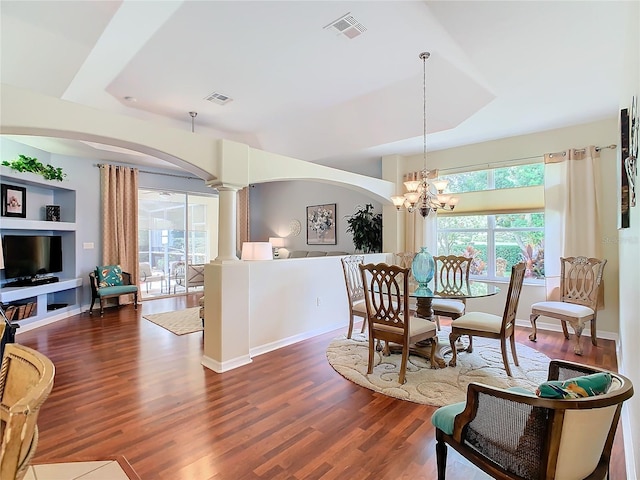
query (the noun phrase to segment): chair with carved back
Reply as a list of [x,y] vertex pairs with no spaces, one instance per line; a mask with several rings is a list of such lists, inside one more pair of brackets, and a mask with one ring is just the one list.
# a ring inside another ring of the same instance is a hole
[[546,301],[534,303],[531,307],[530,321],[533,327],[529,339],[536,342],[537,336],[536,320],[541,316],[552,318],[560,320],[565,339],[569,339],[567,323],[571,325],[575,333],[574,354],[582,355],[582,348],[580,344],[581,336],[585,324],[590,321],[592,345],[597,346],[597,332],[596,323],[599,292],[606,260],[578,256],[574,257],[561,257],[561,264],[560,293],[561,297],[559,301]]
[[633,386],[630,380],[622,375],[595,367],[553,359],[549,366],[547,381],[539,385],[535,393],[520,387],[505,389],[471,382],[468,386],[466,401],[441,407],[432,415],[432,423],[436,428],[437,480],[446,480],[447,446],[451,446],[461,455],[493,478],[503,480],[558,480],[609,479],[609,462],[623,402],[633,396]]
[[512,267],[509,288],[507,293],[505,309],[502,316],[481,312],[468,312],[451,323],[451,332],[449,338],[453,356],[449,363],[450,366],[457,366],[457,351],[455,343],[462,335],[469,335],[469,345],[466,350],[469,354],[473,349],[473,336],[499,340],[503,361],[507,375],[512,376],[507,357],[507,349],[506,344],[508,339],[510,340],[512,356],[515,366],[519,365],[516,349],[515,330],[516,314],[523,283],[526,267],[525,263],[521,262]]
[[[434,293],[441,296],[454,295],[468,285],[472,258],[461,256],[448,255],[444,256],[434,256],[435,272]],[[432,299],[432,307],[438,328],[440,330],[439,316],[443,316],[448,317],[454,320],[460,317],[465,313],[466,305],[466,299],[459,299],[437,298]]]
[[[411,270],[413,260],[416,254],[415,252],[400,252],[398,253],[394,253],[394,264],[398,265],[403,268],[407,268],[410,269],[409,276],[409,280],[410,284],[415,281],[413,278],[413,274]],[[415,312],[417,307],[417,300],[414,298],[409,298],[409,307],[412,312]],[[439,331],[439,325],[438,328]]]
[[[403,293],[409,289],[409,269],[383,263],[371,264],[359,265],[362,277],[369,329],[369,345],[368,374],[373,373],[374,353],[378,342],[384,341],[386,345],[393,343],[399,345],[402,349],[401,365],[399,375],[399,383],[404,384],[410,345],[429,339],[433,339],[436,335],[436,328],[434,323],[428,320],[416,317],[411,315],[408,302],[409,296]],[[431,365],[435,368],[435,359],[436,341],[432,340],[430,353]],[[384,354],[389,356],[389,348],[384,348]]]
[[345,281],[349,311],[349,324],[347,338],[351,338],[353,331],[355,317],[359,317],[363,319],[361,333],[363,333],[366,327],[367,316],[363,285],[359,267],[364,261],[364,255],[352,255],[341,258]]
[[19,344],[6,344],[0,370],[0,431],[2,438],[2,444],[0,450],[0,478],[20,480],[24,477],[37,448],[38,438],[37,421],[40,409],[52,390],[55,372],[55,367],[51,360],[37,351]]

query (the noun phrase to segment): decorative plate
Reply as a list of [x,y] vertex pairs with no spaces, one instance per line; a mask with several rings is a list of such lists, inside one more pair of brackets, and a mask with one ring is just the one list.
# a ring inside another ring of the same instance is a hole
[[301,225],[300,221],[294,219],[290,221],[289,226],[290,230],[290,234],[294,236],[298,236],[301,232]]

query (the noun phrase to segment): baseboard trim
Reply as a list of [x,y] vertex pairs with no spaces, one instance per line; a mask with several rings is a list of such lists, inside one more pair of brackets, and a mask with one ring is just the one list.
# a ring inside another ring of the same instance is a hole
[[241,356],[224,362],[220,362],[209,357],[203,355],[201,363],[203,366],[217,373],[223,373],[230,370],[252,363],[252,360],[250,355]]
[[23,324],[19,321],[13,323],[18,323],[20,326],[16,332],[16,335],[56,322],[67,318],[76,315],[82,314],[82,310],[80,306],[76,307],[68,307],[64,309],[61,309],[60,313],[54,314],[43,319],[30,322]]
[[273,342],[259,346],[250,349],[250,353],[251,357],[258,356],[311,338],[317,336],[346,327],[346,325],[342,323],[334,324],[310,331],[305,332]]

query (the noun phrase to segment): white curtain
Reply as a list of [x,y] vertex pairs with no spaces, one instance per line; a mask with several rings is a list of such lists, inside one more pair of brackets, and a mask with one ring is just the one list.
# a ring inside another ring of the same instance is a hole
[[600,207],[599,203],[600,173],[599,153],[593,145],[583,149],[573,149],[558,153],[545,155],[545,270],[547,299],[559,299],[560,269],[559,258],[567,256],[582,256],[600,258],[602,253],[600,234]]

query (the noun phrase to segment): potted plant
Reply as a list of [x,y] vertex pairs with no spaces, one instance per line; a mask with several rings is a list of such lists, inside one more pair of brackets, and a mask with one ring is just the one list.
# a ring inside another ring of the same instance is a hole
[[346,217],[348,226],[347,233],[351,233],[356,251],[360,251],[364,253],[373,253],[380,252],[382,248],[382,214],[373,212],[373,204],[367,204],[364,207],[358,206],[356,211],[353,215]]
[[60,167],[55,167],[49,164],[45,165],[36,158],[23,155],[19,155],[18,159],[11,161],[3,161],[1,165],[10,167],[10,168],[19,172],[29,172],[41,175],[47,180],[53,180],[62,181],[66,175]]

